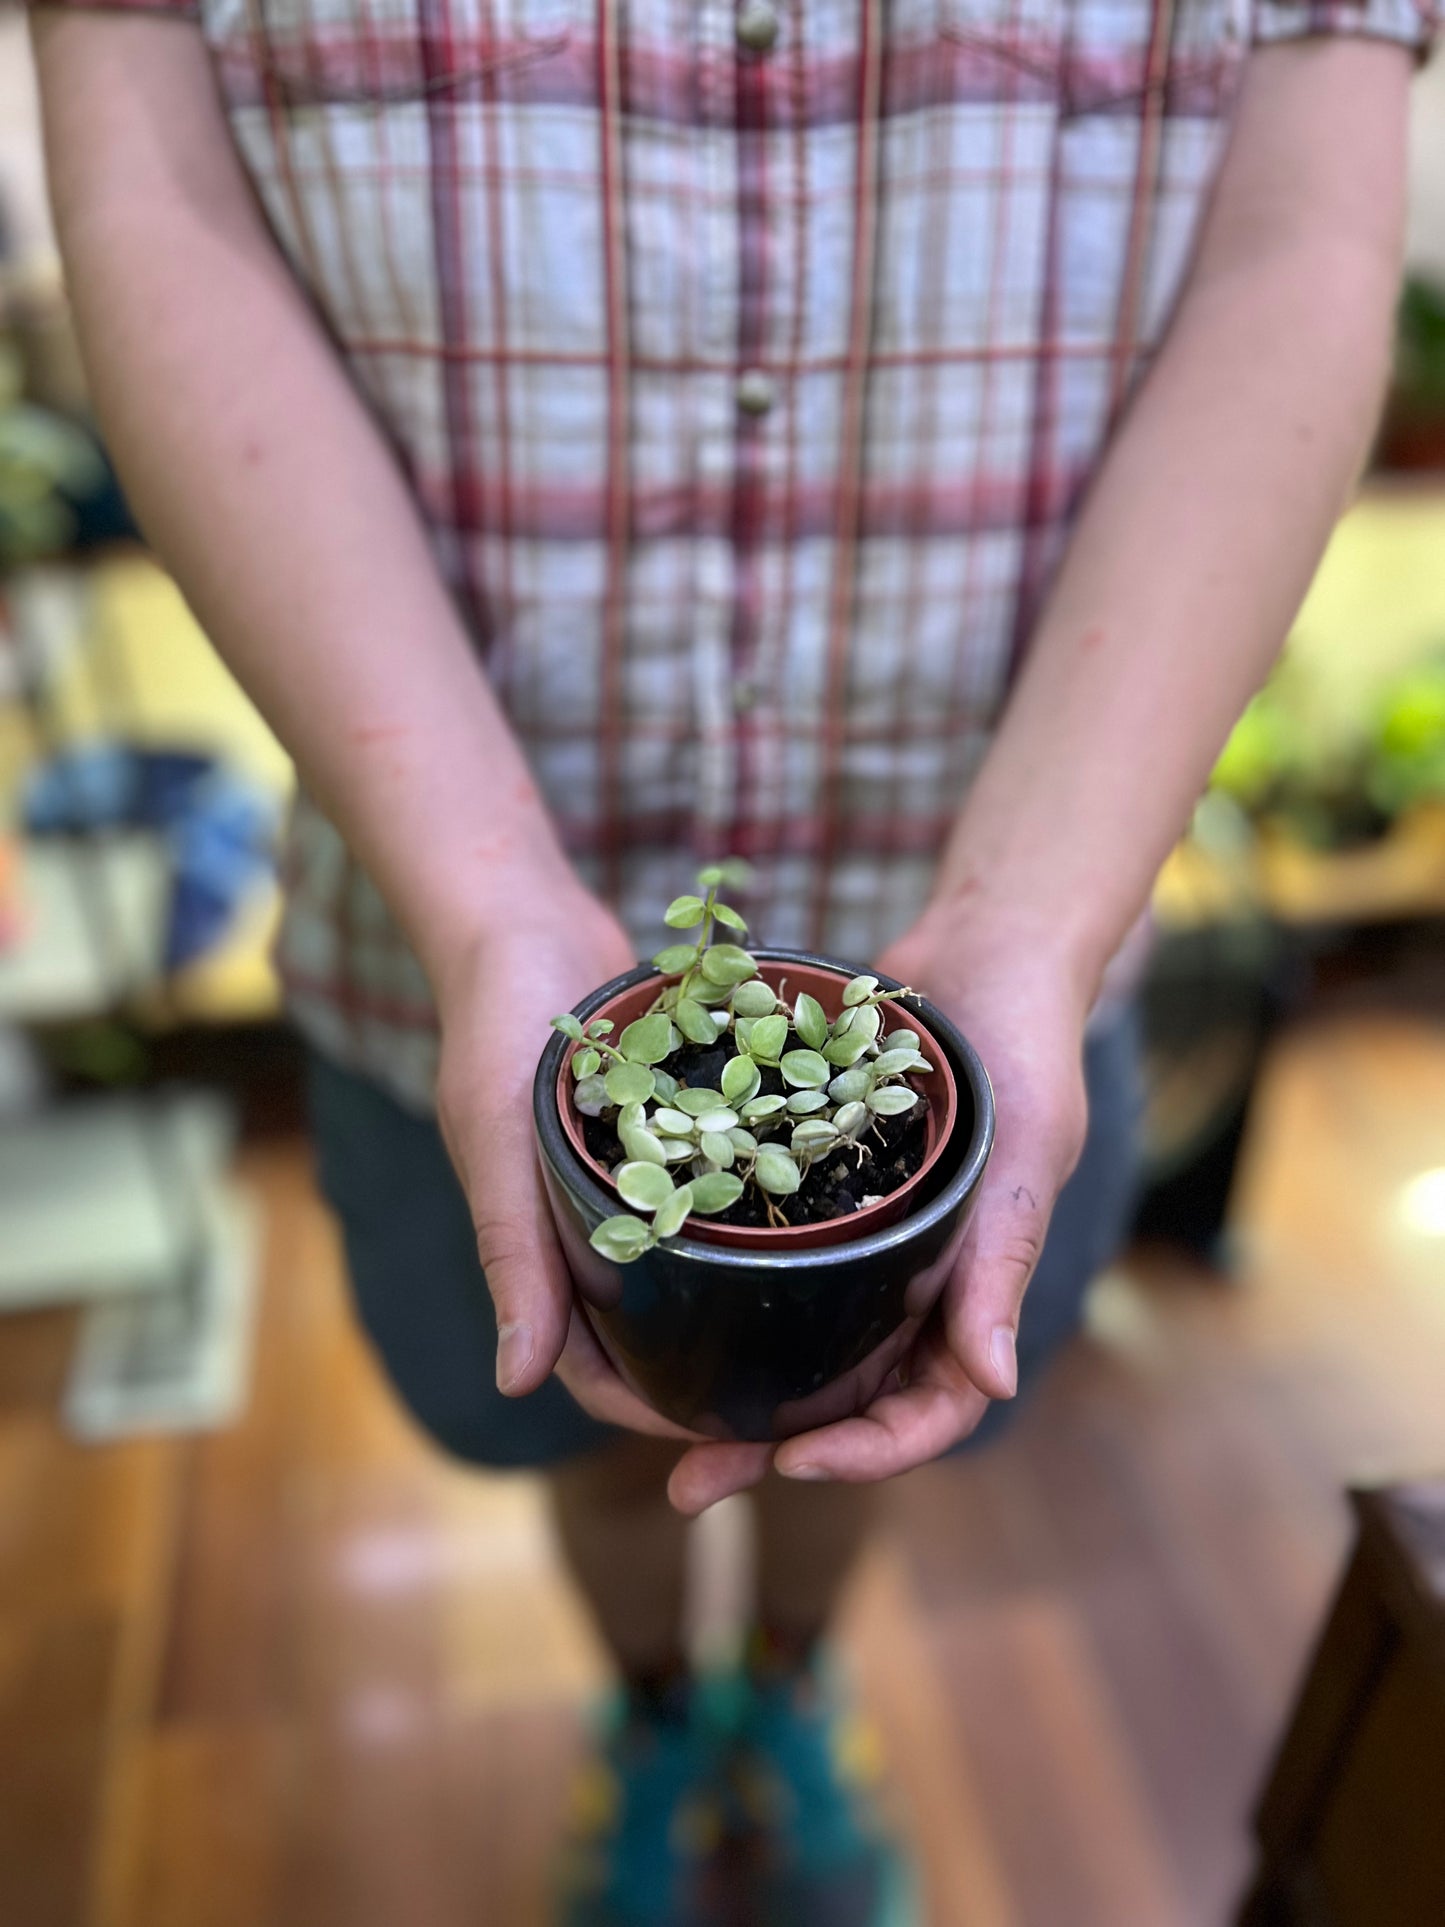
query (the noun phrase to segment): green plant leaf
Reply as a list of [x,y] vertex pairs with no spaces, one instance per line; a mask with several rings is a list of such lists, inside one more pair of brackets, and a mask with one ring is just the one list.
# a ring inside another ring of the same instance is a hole
[[665,1148],[661,1139],[644,1127],[618,1128],[619,1139],[630,1160],[639,1163],[650,1163],[661,1167],[667,1161]]
[[814,1050],[796,1049],[783,1054],[779,1067],[786,1082],[795,1087],[809,1087],[820,1088],[827,1083],[830,1073],[828,1062],[822,1054]]
[[614,1263],[623,1264],[632,1262],[656,1242],[651,1227],[631,1214],[619,1214],[601,1222],[592,1233],[589,1242],[594,1249]]
[[583,1027],[580,1020],[570,1012],[550,1018],[551,1027],[559,1031],[564,1035],[576,1041],[581,1041],[584,1035]]
[[688,929],[701,923],[705,914],[705,905],[697,895],[685,894],[674,899],[665,912],[663,921],[669,928]]
[[789,1028],[787,1018],[780,1012],[753,1021],[747,1040],[747,1051],[759,1063],[776,1065],[786,1045]]
[[865,1004],[843,1010],[832,1031],[833,1037],[860,1036],[870,1043],[876,1039],[881,1025],[881,1013],[876,1004]]
[[829,1063],[845,1069],[852,1066],[867,1051],[869,1040],[859,1033],[850,1032],[841,1036],[831,1037],[821,1053]]
[[691,1181],[689,1188],[692,1194],[692,1208],[700,1213],[710,1214],[725,1210],[741,1196],[744,1188],[741,1179],[729,1171],[707,1172]]
[[836,1103],[843,1104],[864,1099],[871,1088],[873,1080],[870,1068],[860,1064],[850,1069],[842,1071],[832,1079],[827,1088],[829,1097]]
[[786,1098],[780,1094],[759,1095],[741,1106],[740,1116],[745,1123],[754,1123],[786,1111]]
[[623,1031],[619,1040],[622,1053],[629,1061],[649,1065],[661,1062],[671,1053],[672,1026],[665,1012],[655,1011],[629,1024]]
[[842,1003],[846,1008],[864,1003],[877,990],[879,981],[876,976],[864,974],[852,978],[842,991]]
[[886,1034],[882,1041],[882,1048],[885,1052],[894,1049],[905,1049],[918,1050],[921,1042],[919,1034],[913,1030],[902,1029]]
[[687,1162],[696,1156],[697,1146],[691,1137],[686,1138],[670,1136],[662,1139],[666,1162],[670,1164]]
[[577,1080],[596,1074],[600,1067],[601,1059],[599,1052],[591,1047],[574,1052],[571,1062],[571,1071]]
[[870,1121],[871,1115],[865,1102],[855,1100],[842,1104],[834,1114],[832,1122],[840,1137],[852,1140]]
[[787,1111],[795,1115],[805,1115],[823,1110],[828,1106],[829,1100],[825,1092],[814,1088],[800,1088],[792,1092],[787,1099]]
[[677,1092],[674,1101],[675,1107],[693,1117],[700,1117],[708,1110],[726,1108],[722,1093],[711,1089],[684,1087]]
[[675,1107],[660,1107],[653,1112],[651,1121],[652,1127],[657,1133],[667,1136],[692,1138],[697,1126],[693,1117]]
[[679,1001],[672,1015],[677,1027],[690,1042],[710,1047],[716,1040],[717,1030],[710,1013],[699,1003],[688,996]]
[[794,1128],[791,1138],[792,1153],[815,1157],[825,1148],[835,1142],[839,1134],[831,1122],[818,1118],[810,1118],[802,1121]]
[[872,1091],[866,1101],[868,1108],[880,1116],[898,1115],[912,1108],[919,1101],[918,1094],[902,1086],[891,1085]]
[[794,1005],[794,1028],[803,1043],[814,1050],[821,1050],[828,1038],[829,1032],[828,1020],[821,1004],[808,993],[800,992]]
[[625,1202],[640,1210],[655,1211],[673,1192],[674,1186],[671,1178],[658,1162],[646,1161],[630,1161],[619,1166],[613,1176],[618,1192]]
[[666,946],[652,957],[653,964],[663,975],[681,975],[691,968],[697,954],[695,945],[678,944]]
[[591,1021],[586,1028],[586,1034],[589,1039],[607,1038],[615,1028],[613,1021],[607,1018],[598,1018]]
[[644,1102],[630,1102],[623,1105],[619,1114],[616,1125],[619,1134],[624,1130],[646,1127],[648,1120]]
[[722,943],[710,945],[704,952],[701,962],[701,973],[711,982],[721,985],[733,986],[752,977],[757,973],[756,961],[749,952],[736,945]]
[[730,986],[711,983],[699,974],[693,977],[689,994],[697,1001],[705,1006],[714,1008],[727,1004],[731,995]]
[[739,1017],[754,1018],[767,1016],[775,1009],[777,1000],[774,991],[758,977],[741,982],[732,992],[731,1001],[734,1014]]
[[691,1185],[683,1185],[677,1189],[658,1207],[654,1216],[652,1229],[655,1237],[661,1239],[672,1237],[680,1231],[694,1201]]
[[724,1065],[720,1080],[722,1095],[734,1107],[746,1102],[756,1094],[761,1080],[760,1070],[750,1056],[740,1055],[732,1058]]
[[747,929],[746,920],[732,907],[721,902],[714,902],[714,914],[718,921],[730,928],[741,932]]
[[801,1181],[801,1175],[797,1164],[787,1151],[778,1145],[764,1144],[758,1151],[754,1167],[754,1175],[760,1187],[774,1195],[787,1195],[798,1191]]
[[654,1066],[655,1094],[660,1103],[670,1103],[675,1097],[679,1087],[678,1080],[668,1073]]
[[615,1104],[644,1103],[654,1095],[655,1079],[652,1071],[645,1063],[629,1061],[611,1064],[604,1076],[605,1087],[610,1098]]
[[874,1076],[879,1080],[913,1071],[929,1072],[933,1067],[915,1050],[905,1048],[882,1052],[872,1065]]
[[704,1129],[699,1140],[699,1150],[710,1166],[721,1168],[730,1167],[734,1161],[735,1149],[726,1130],[713,1131]]
[[727,1133],[736,1153],[750,1156],[755,1153],[758,1147],[757,1140],[750,1132],[738,1125]]
[[594,1074],[578,1082],[573,1093],[573,1104],[577,1111],[586,1116],[598,1117],[611,1106],[603,1078]]

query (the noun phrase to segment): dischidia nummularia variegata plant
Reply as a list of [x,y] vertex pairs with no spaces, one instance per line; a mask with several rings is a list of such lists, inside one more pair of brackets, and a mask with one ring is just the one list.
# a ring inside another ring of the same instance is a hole
[[[572,1057],[573,1101],[580,1114],[612,1121],[626,1158],[611,1176],[630,1212],[606,1218],[590,1237],[594,1249],[621,1264],[680,1232],[691,1213],[719,1214],[755,1185],[775,1228],[788,1224],[776,1201],[798,1191],[811,1164],[847,1146],[861,1164],[872,1155],[867,1139],[882,1117],[903,1114],[921,1100],[901,1079],[932,1070],[913,1030],[884,1031],[884,1007],[912,992],[880,989],[876,976],[857,975],[843,987],[841,1014],[830,1024],[819,1002],[804,990],[791,1002],[761,979],[756,959],[736,942],[714,939],[717,925],[745,935],[743,916],[718,898],[718,888],[746,878],[745,866],[733,863],[705,868],[698,878],[701,895],[680,895],[664,913],[668,928],[698,932],[696,941],[670,944],[651,960],[667,981],[650,1010],[612,1040],[613,1022],[604,1018],[584,1024],[572,1013],[552,1018],[553,1026],[578,1045]],[[734,1042],[715,1089],[683,1086],[660,1066],[686,1042],[712,1049],[726,1035]],[[778,1071],[787,1094],[761,1094],[763,1069]]]

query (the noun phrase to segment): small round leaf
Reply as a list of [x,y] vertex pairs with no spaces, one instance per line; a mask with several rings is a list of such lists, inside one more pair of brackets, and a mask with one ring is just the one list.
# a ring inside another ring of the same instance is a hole
[[703,1130],[699,1140],[699,1147],[702,1155],[709,1165],[718,1168],[729,1168],[734,1161],[735,1149],[727,1131]]
[[688,996],[679,1001],[672,1015],[677,1027],[688,1040],[698,1045],[709,1046],[715,1041],[717,1031],[711,1015],[701,1004]]
[[661,1062],[669,1055],[672,1047],[672,1026],[666,1012],[655,1011],[629,1024],[622,1033],[619,1041],[622,1054],[631,1062],[649,1065]]
[[714,904],[714,914],[718,921],[730,928],[739,931],[745,931],[747,927],[746,920],[731,906],[718,902]]
[[696,960],[696,949],[694,945],[679,944],[665,947],[652,957],[653,966],[665,975],[680,975],[686,972]]
[[789,1153],[777,1145],[765,1144],[758,1151],[754,1167],[754,1175],[759,1185],[766,1191],[779,1196],[795,1193],[799,1189],[801,1176],[798,1166]]
[[619,1193],[625,1202],[640,1210],[655,1211],[674,1191],[673,1181],[659,1162],[643,1161],[630,1161],[621,1165],[613,1175]]
[[912,1070],[927,1070],[932,1067],[914,1050],[897,1049],[881,1053],[871,1066],[875,1078],[882,1079],[903,1074]]
[[618,1136],[629,1159],[637,1163],[649,1163],[661,1167],[667,1160],[663,1141],[645,1127],[619,1128]]
[[596,1074],[600,1068],[601,1058],[598,1051],[589,1047],[575,1052],[571,1061],[571,1067],[574,1077],[580,1079]]
[[873,1079],[870,1068],[860,1065],[839,1073],[828,1085],[828,1094],[835,1103],[844,1104],[864,1099],[872,1086]]
[[776,1008],[776,996],[770,987],[760,979],[754,978],[740,983],[732,993],[732,1008],[737,1016],[750,1018],[768,1016]]
[[838,1133],[832,1123],[824,1119],[809,1118],[796,1125],[791,1138],[791,1148],[794,1153],[814,1157],[837,1140]]
[[673,1101],[675,1108],[694,1118],[700,1117],[706,1112],[713,1109],[725,1108],[724,1100],[720,1092],[707,1088],[682,1087],[678,1090]]
[[865,1102],[854,1100],[841,1105],[834,1114],[832,1122],[840,1137],[852,1140],[869,1123],[871,1115]]
[[746,1102],[756,1094],[761,1080],[761,1074],[756,1063],[748,1055],[740,1055],[729,1060],[724,1066],[720,1079],[722,1095],[734,1107]]
[[776,1065],[786,1045],[789,1028],[787,1018],[779,1012],[754,1021],[746,1041],[746,1049],[757,1062]]
[[740,1126],[732,1128],[727,1134],[737,1154],[753,1155],[758,1147],[756,1138],[747,1130]]
[[730,986],[740,983],[754,976],[757,970],[756,960],[747,951],[736,945],[723,943],[712,945],[704,952],[701,963],[702,974],[713,983]]
[[741,1107],[740,1115],[745,1123],[754,1123],[785,1111],[786,1099],[782,1094],[767,1094],[755,1097]]
[[879,1116],[898,1115],[912,1108],[919,1101],[917,1093],[904,1087],[891,1085],[873,1091],[866,1100],[869,1109]]
[[652,1228],[655,1238],[662,1239],[674,1236],[680,1231],[687,1216],[693,1205],[693,1193],[689,1184],[677,1188],[658,1208],[654,1216]]
[[619,1214],[601,1222],[592,1233],[589,1242],[601,1255],[615,1263],[624,1264],[634,1261],[655,1242],[653,1232],[647,1224],[630,1214]]
[[599,1018],[591,1021],[586,1028],[586,1034],[589,1039],[605,1038],[610,1036],[615,1027],[613,1020],[606,1018]]
[[850,1032],[846,1034],[832,1036],[824,1047],[822,1054],[828,1062],[841,1068],[851,1067],[868,1049],[869,1040],[861,1034]]
[[714,1171],[693,1179],[689,1187],[692,1194],[692,1208],[696,1211],[709,1214],[725,1210],[742,1195],[743,1182],[731,1171]]
[[654,1094],[659,1101],[664,1104],[670,1103],[675,1097],[679,1087],[678,1080],[668,1073],[654,1066],[654,1077],[655,1085]]
[[673,900],[664,913],[664,923],[670,928],[689,929],[700,923],[705,915],[705,905],[697,895],[684,894]]
[[611,1065],[603,1077],[609,1098],[616,1104],[645,1103],[655,1094],[655,1080],[653,1072],[646,1064],[629,1061]]
[[578,1081],[573,1093],[573,1104],[578,1111],[586,1116],[597,1117],[611,1105],[603,1078],[595,1074]]
[[805,1115],[823,1110],[827,1107],[829,1100],[825,1092],[812,1088],[804,1088],[793,1091],[787,1100],[787,1110],[794,1115]]
[[796,1049],[786,1053],[780,1061],[779,1067],[786,1082],[795,1087],[820,1088],[827,1083],[830,1073],[828,1062],[822,1054],[814,1050]]
[[630,1102],[623,1105],[617,1120],[617,1129],[619,1133],[631,1129],[646,1127],[648,1120],[644,1102]]
[[674,1164],[688,1162],[696,1156],[696,1147],[691,1138],[668,1137],[662,1140],[667,1164]]
[[794,1028],[804,1045],[819,1051],[828,1039],[829,1029],[826,1015],[820,1003],[806,992],[800,992],[794,1007]]
[[878,988],[878,980],[876,976],[864,974],[855,977],[845,986],[842,995],[842,1002],[845,1007],[855,1006],[864,1003]]
[[691,1138],[696,1130],[696,1119],[676,1107],[660,1107],[653,1112],[651,1121],[652,1127],[657,1133],[666,1136]]
[[917,1032],[905,1028],[888,1034],[883,1038],[882,1047],[885,1052],[894,1049],[919,1049],[921,1040]]
[[571,1039],[580,1041],[584,1034],[582,1023],[576,1016],[570,1013],[553,1017],[550,1021],[552,1027]]
[[692,979],[689,994],[699,1003],[708,1007],[717,1007],[729,1003],[731,995],[730,985],[711,983],[699,974],[695,974]]

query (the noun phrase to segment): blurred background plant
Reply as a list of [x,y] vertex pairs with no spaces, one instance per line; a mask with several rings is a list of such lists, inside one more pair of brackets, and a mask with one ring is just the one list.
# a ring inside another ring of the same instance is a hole
[[25,393],[25,362],[16,340],[0,334],[0,567],[11,567],[64,552],[75,542],[81,526],[81,505],[106,487],[107,467],[90,433],[54,412],[27,400]]

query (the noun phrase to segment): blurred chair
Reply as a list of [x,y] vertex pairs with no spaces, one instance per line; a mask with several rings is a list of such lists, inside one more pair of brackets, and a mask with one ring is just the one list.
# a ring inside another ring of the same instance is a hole
[[1445,1921],[1445,1484],[1445,1480],[1351,1494],[1359,1526],[1355,1551],[1309,1669],[1254,1820],[1261,1853],[1255,1880],[1238,1916],[1238,1927],[1440,1927]]

